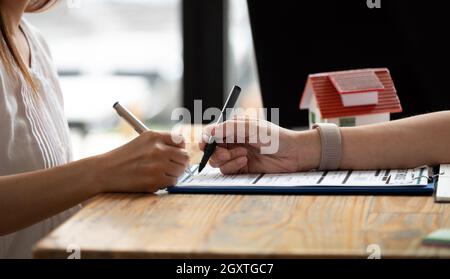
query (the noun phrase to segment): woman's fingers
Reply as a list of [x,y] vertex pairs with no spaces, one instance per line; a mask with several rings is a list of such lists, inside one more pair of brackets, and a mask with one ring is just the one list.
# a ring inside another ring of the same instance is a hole
[[164,151],[169,159],[174,162],[179,164],[185,167],[187,167],[189,160],[189,156],[186,150],[179,148],[171,146],[165,146],[164,149]]
[[151,192],[155,192],[158,190],[162,190],[168,187],[176,185],[177,181],[177,177],[170,176],[166,175],[164,175],[164,176],[160,178],[160,180],[157,184],[156,189],[152,190],[151,191]]
[[165,168],[164,173],[168,176],[173,178],[177,178],[181,176],[184,172],[186,168],[185,166],[181,165],[180,164],[169,160],[166,165],[166,170]]
[[181,148],[185,148],[185,140],[183,136],[177,134],[169,133],[157,133],[159,134],[159,138],[163,143],[167,145]]
[[247,157],[239,157],[227,162],[221,166],[220,167],[221,172],[226,175],[229,174],[233,174],[240,173],[241,169],[245,167],[246,166],[248,161]]

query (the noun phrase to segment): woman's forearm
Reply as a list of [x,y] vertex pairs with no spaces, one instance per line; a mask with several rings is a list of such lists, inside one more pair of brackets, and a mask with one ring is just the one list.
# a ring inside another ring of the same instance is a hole
[[184,148],[184,141],[172,142],[173,134],[150,131],[142,134],[128,143],[107,153],[50,169],[27,173],[0,177],[0,236],[31,225],[82,202],[101,192],[129,192],[152,193],[158,190],[175,184],[178,178],[184,171],[189,161],[189,157]]
[[52,216],[53,215],[72,207],[100,192],[100,188],[95,181],[95,158],[90,158],[54,168],[40,171],[0,177],[0,235],[4,235],[26,227]]
[[450,111],[446,111],[419,116],[386,123],[352,128],[341,128],[343,148],[343,153],[341,165],[341,169],[371,169],[394,168],[412,168],[424,165],[434,165],[444,163],[450,163]]

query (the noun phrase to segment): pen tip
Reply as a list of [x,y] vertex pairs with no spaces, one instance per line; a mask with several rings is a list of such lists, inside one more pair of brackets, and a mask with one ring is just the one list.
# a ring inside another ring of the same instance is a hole
[[204,166],[199,166],[198,171],[198,173],[201,173],[202,169],[203,171]]

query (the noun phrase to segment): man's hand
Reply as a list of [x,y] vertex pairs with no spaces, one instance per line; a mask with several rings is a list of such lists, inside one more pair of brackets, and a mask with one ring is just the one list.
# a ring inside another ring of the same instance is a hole
[[206,140],[211,134],[218,144],[215,152],[209,161],[210,165],[220,169],[223,174],[250,173],[283,173],[309,170],[317,167],[320,159],[320,139],[317,131],[296,132],[282,128],[272,123],[262,120],[237,119],[235,120],[227,121],[216,126],[207,126],[204,131],[204,142],[200,144],[200,149],[204,149]]

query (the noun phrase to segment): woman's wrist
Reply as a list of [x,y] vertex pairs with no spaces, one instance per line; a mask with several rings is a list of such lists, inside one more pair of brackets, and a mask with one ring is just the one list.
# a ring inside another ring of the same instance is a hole
[[306,131],[296,132],[295,137],[295,144],[296,142],[298,169],[300,171],[307,171],[319,168],[320,163],[321,153],[321,149],[320,136],[318,131],[314,129]]
[[87,187],[89,187],[89,191],[94,195],[96,195],[107,191],[106,187],[108,183],[105,183],[104,175],[105,171],[104,170],[104,166],[105,160],[102,160],[102,155],[95,156],[91,157],[82,160],[86,171],[85,170],[87,181],[88,179]]
[[84,199],[88,199],[102,192],[101,186],[98,182],[96,177],[98,176],[98,163],[95,156],[88,158],[79,160],[57,167],[59,169],[58,173],[71,183],[75,182],[78,188],[79,193]]

